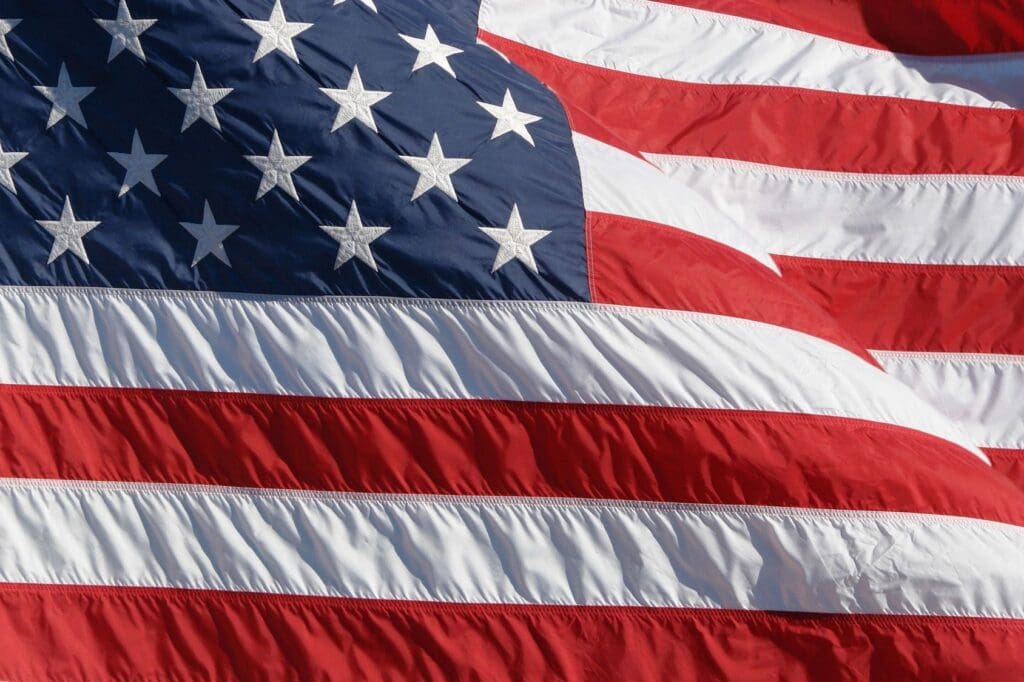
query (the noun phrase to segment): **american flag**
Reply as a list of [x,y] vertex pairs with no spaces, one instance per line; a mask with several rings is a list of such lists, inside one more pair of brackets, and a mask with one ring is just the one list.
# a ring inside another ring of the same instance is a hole
[[1024,669],[1024,492],[1024,410],[1024,183],[1024,20],[1015,6],[792,0],[0,0],[0,679],[1011,679]]

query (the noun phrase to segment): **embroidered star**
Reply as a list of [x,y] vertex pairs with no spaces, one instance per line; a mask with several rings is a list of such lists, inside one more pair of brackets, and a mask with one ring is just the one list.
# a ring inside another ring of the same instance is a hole
[[372,106],[393,93],[385,91],[370,91],[365,89],[359,73],[358,66],[354,66],[347,89],[335,89],[321,88],[321,92],[338,104],[339,108],[331,130],[333,132],[355,118],[375,132],[377,128],[371,110]]
[[208,201],[204,201],[204,205],[202,223],[181,222],[180,225],[190,233],[197,241],[195,252],[191,267],[195,268],[202,259],[211,254],[226,265],[232,267],[223,244],[224,240],[238,229],[239,225],[218,224],[213,214]]
[[41,220],[35,221],[55,239],[46,264],[52,264],[56,259],[69,250],[77,256],[87,264],[90,262],[81,238],[99,225],[101,221],[85,221],[76,219],[69,197],[66,195],[60,219],[55,221]]
[[313,23],[291,22],[286,20],[280,0],[276,0],[268,20],[241,19],[244,24],[260,35],[260,41],[253,59],[254,63],[275,50],[279,50],[298,64],[299,60],[292,40],[301,33],[312,27]]
[[[374,12],[378,12],[377,8],[373,0],[359,0],[362,4]],[[333,5],[336,6],[344,3],[347,0],[334,0]]]
[[472,160],[467,158],[445,158],[437,133],[434,134],[426,157],[404,156],[399,157],[420,174],[412,195],[413,201],[432,188],[436,187],[455,200],[459,200],[452,182],[451,175]]
[[10,169],[21,160],[28,156],[28,152],[5,152],[0,144],[0,185],[6,188],[13,193],[17,195],[17,192]]
[[57,86],[35,86],[36,90],[49,100],[52,104],[46,128],[50,128],[67,116],[79,124],[84,128],[88,128],[79,103],[96,89],[92,87],[73,86],[64,63],[62,63],[59,70],[58,82]]
[[113,37],[108,55],[108,63],[124,50],[127,49],[143,61],[147,61],[139,37],[139,36],[157,23],[157,19],[135,19],[131,16],[125,0],[119,0],[116,18],[112,20],[102,19],[94,20]]
[[483,102],[476,102],[483,108],[497,119],[490,139],[494,139],[510,132],[514,132],[528,142],[532,146],[536,145],[531,135],[527,129],[527,125],[540,121],[541,117],[519,111],[509,90],[507,88],[501,105],[494,105]]
[[412,68],[413,72],[431,64],[435,64],[454,77],[456,75],[448,60],[450,56],[462,53],[462,50],[440,42],[431,25],[428,24],[423,39],[400,34],[402,39],[418,51],[416,59]]
[[312,158],[311,156],[285,156],[283,148],[277,130],[274,129],[270,147],[267,156],[246,156],[245,158],[263,172],[259,188],[256,196],[257,200],[265,194],[276,187],[280,187],[293,198],[298,200],[298,195],[291,176],[293,172]]
[[355,201],[353,201],[345,226],[339,226],[321,225],[321,229],[328,233],[339,245],[334,268],[337,269],[354,257],[359,259],[377,272],[378,268],[369,244],[390,230],[388,226],[363,226]]
[[125,153],[109,152],[108,154],[126,170],[125,177],[119,192],[118,196],[123,196],[133,187],[140,182],[158,196],[161,196],[153,175],[153,169],[167,158],[166,154],[146,154],[137,129],[133,135],[131,153]]
[[528,229],[524,228],[518,207],[514,203],[507,227],[502,228],[479,226],[482,231],[500,246],[492,267],[491,272],[495,272],[513,259],[518,259],[535,274],[539,271],[531,249],[532,245],[549,235],[552,231],[541,229]]
[[205,121],[218,131],[221,129],[214,106],[222,99],[232,92],[233,88],[208,88],[205,79],[198,62],[196,62],[192,84],[190,88],[168,88],[181,101],[186,105],[181,131],[183,132],[195,122],[200,119]]
[[0,19],[0,54],[13,61],[14,59],[5,35],[15,28],[21,21],[21,19]]

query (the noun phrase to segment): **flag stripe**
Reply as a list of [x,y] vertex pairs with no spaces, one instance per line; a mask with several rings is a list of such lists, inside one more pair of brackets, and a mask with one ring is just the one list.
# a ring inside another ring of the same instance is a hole
[[1001,473],[1018,486],[1019,488],[1024,489],[1024,449],[1005,449],[985,448],[985,452],[989,457],[993,468]]
[[540,302],[266,297],[190,292],[11,287],[0,289],[0,325],[8,342],[0,350],[0,383],[226,391],[359,398],[460,398],[765,410],[862,418],[920,430],[959,444],[983,457],[945,418],[914,397],[910,389],[845,350],[816,338],[772,325],[708,314],[588,304]]
[[[37,677],[230,679],[251,677],[257,660],[261,674],[273,679],[333,677],[367,679],[465,679],[512,680],[557,678],[578,681],[599,676],[634,680],[695,679],[748,679],[762,671],[786,670],[787,678],[803,682],[847,677],[870,678],[882,669],[887,677],[931,679],[989,673],[994,679],[1011,679],[1024,664],[1020,622],[992,619],[793,614],[721,610],[488,606],[286,597],[259,594],[177,590],[4,585],[0,587],[0,640],[9,644],[0,663],[0,675],[13,680]],[[41,627],[39,613],[60,613]],[[856,655],[870,641],[870,655]]]
[[866,346],[886,350],[1012,354],[1024,354],[1024,267],[907,265],[776,256],[788,284],[802,289]]
[[1024,528],[958,517],[890,513],[549,498],[504,498],[376,495],[238,488],[7,479],[0,481],[0,522],[12,551],[0,556],[0,582],[190,588],[326,596],[455,602],[694,607],[834,613],[1024,617]]
[[917,394],[943,409],[961,424],[973,441],[985,447],[1009,449],[1024,449],[1024,413],[1021,408],[1024,394],[1024,356],[1007,356],[976,354],[922,353],[878,350],[873,352],[888,372],[915,388]]
[[1018,237],[1024,229],[1024,178],[1010,176],[918,175],[881,175],[812,171],[702,157],[646,155],[651,160],[680,183],[698,193],[716,209],[744,225],[772,254],[845,260],[919,264],[1024,266],[1024,241]]
[[408,494],[452,494],[568,497],[898,511],[967,516],[1024,525],[1015,488],[991,477],[988,467],[947,442],[915,431],[855,420],[776,413],[463,401],[330,400],[241,394],[0,386],[0,477],[149,482]]
[[950,173],[1024,175],[1024,112],[937,104],[926,102],[757,85],[712,85],[674,82],[574,62],[485,32],[481,37],[554,90],[567,107],[575,131],[636,152],[717,157],[795,168],[879,174],[945,174]]
[[648,162],[614,147],[577,132],[573,137],[574,148],[579,159],[585,208],[589,211],[635,218],[673,227],[714,240],[748,255],[774,272],[779,272],[771,257],[760,244],[742,225],[712,206],[696,192],[681,187]]
[[638,75],[689,83],[776,86],[984,107],[1024,106],[1021,88],[1024,83],[1024,54],[1009,53],[980,58],[919,58],[871,49],[775,25],[663,3],[632,0],[482,0],[479,25],[481,29],[571,60]]
[[656,223],[602,213],[587,212],[591,298],[594,302],[706,312],[774,324],[822,338],[874,362],[873,358],[823,310],[806,299],[774,273],[765,268],[751,266],[749,257],[714,240]]
[[945,55],[984,54],[1024,50],[1024,28],[1019,19],[1019,8],[1013,0],[978,0],[968,3],[914,0],[895,3],[890,0],[847,0],[822,4],[820,0],[660,0],[670,3],[779,25],[868,47],[903,53],[940,56]]

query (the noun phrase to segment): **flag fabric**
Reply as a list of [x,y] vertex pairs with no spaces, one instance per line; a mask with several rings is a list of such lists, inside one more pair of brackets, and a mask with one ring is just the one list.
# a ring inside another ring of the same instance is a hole
[[615,137],[621,146],[639,153],[738,221],[770,251],[788,281],[825,307],[890,372],[940,408],[987,451],[995,466],[1024,486],[1024,361],[1024,273],[1022,255],[1024,146],[1021,142],[1024,72],[1024,20],[1019,3],[995,0],[975,3],[847,1],[707,0],[552,2],[485,2],[481,28],[516,55],[571,106],[601,123],[594,134]]
[[[705,1],[698,6],[625,0],[0,0],[0,679],[1010,679],[1024,664],[1024,493],[999,472],[1021,447],[1020,408],[1014,404],[1019,182],[1017,18],[994,5],[973,24],[954,12],[949,35],[926,26],[865,28],[806,0],[794,3]],[[925,48],[954,56],[910,57]]]

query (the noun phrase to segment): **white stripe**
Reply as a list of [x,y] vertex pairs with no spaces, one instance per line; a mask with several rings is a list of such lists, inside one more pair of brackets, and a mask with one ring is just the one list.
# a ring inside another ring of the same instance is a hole
[[982,446],[997,448],[1024,449],[1024,356],[881,351],[870,351],[888,371],[913,388],[917,395],[928,400],[963,428],[972,441]]
[[861,95],[885,96],[986,107],[1024,106],[1024,53],[949,58],[907,56],[857,46],[793,29],[663,3],[634,0],[483,0],[480,13],[480,27],[488,32],[581,63],[641,75],[694,83],[786,86]]
[[681,186],[700,195],[708,204],[751,231],[771,253],[816,258],[921,264],[1024,265],[1024,178],[999,176],[881,175],[808,171],[713,158],[647,154],[647,158],[660,167]]
[[742,252],[778,273],[778,268],[767,251],[727,213],[713,206],[694,190],[681,186],[648,162],[621,150],[578,133],[573,133],[573,142],[579,161],[585,209],[641,219],[681,229],[716,241]]
[[811,336],[772,325],[710,314],[577,303],[456,301],[412,299],[261,297],[210,293],[38,287],[0,287],[0,383],[183,389],[366,398],[470,398],[552,402],[650,405],[779,411],[851,417],[907,426],[971,447],[947,419],[918,399],[903,385],[844,349]]
[[0,578],[3,582],[191,588],[325,596],[453,602],[728,608],[809,612],[1024,617],[1024,528],[951,517],[906,514],[554,499],[368,495],[6,479],[0,482]]

